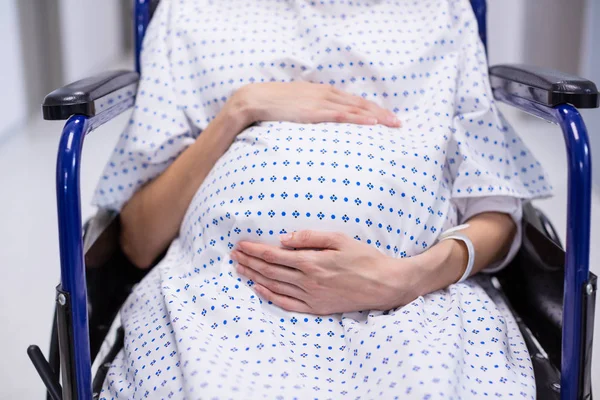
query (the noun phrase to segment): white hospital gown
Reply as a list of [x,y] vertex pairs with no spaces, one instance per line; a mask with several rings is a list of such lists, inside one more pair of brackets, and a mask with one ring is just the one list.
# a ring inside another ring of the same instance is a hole
[[338,231],[371,245],[390,257],[408,257],[433,246],[441,231],[459,223],[466,203],[482,198],[508,199],[515,202],[549,194],[550,188],[538,163],[498,113],[488,81],[485,53],[477,34],[477,25],[467,0],[316,0],[162,0],[146,34],[142,59],[143,71],[134,112],[99,183],[95,203],[118,211],[138,188],[161,173],[205,128],[235,89],[250,83],[305,81],[328,84],[364,97],[394,111],[403,122],[403,128],[327,123],[260,122],[244,130],[212,169],[189,206],[180,229],[165,258],[137,286],[120,311],[126,342],[108,372],[100,398],[255,399],[310,399],[373,398],[428,399],[535,398],[535,386],[530,358],[514,319],[473,280],[418,298],[406,306],[387,312],[369,311],[320,316],[287,312],[258,298],[251,288],[252,282],[237,275],[229,252],[240,239],[278,244],[278,234],[303,229]]

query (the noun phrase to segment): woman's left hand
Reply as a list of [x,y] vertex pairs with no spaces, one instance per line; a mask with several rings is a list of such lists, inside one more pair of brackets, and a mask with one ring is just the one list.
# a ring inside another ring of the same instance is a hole
[[252,280],[257,293],[267,300],[286,310],[290,311],[323,315],[337,313],[370,310],[387,310],[404,305],[417,298],[417,269],[412,258],[398,259],[389,257],[372,247],[340,233],[319,232],[306,230],[281,236],[281,242],[286,248],[251,242],[240,242],[231,254],[231,258],[238,263],[237,269],[238,273]]

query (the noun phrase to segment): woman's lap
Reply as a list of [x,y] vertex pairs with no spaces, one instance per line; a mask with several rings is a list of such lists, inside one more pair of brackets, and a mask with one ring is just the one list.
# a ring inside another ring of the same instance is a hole
[[430,398],[478,398],[486,394],[522,398],[535,398],[535,385],[529,356],[515,321],[502,303],[496,304],[474,279],[419,298],[407,306],[388,312],[367,312],[325,316],[289,313],[261,301],[229,271],[230,265],[224,262],[196,272],[171,250],[166,258],[136,288],[122,309],[121,317],[125,333],[125,345],[114,361],[105,381],[102,398],[168,397],[179,398],[278,398],[307,398],[371,397]]

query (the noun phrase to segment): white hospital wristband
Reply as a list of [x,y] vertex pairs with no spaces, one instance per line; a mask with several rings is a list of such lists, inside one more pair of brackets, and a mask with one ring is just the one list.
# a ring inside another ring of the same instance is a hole
[[468,278],[471,274],[474,266],[475,256],[474,246],[471,240],[465,235],[459,232],[459,231],[468,227],[468,225],[464,224],[466,225],[461,225],[448,230],[442,233],[439,238],[439,242],[449,239],[452,239],[462,241],[466,245],[468,252],[468,259],[467,266],[464,273],[461,277],[457,282],[458,283],[462,282]]

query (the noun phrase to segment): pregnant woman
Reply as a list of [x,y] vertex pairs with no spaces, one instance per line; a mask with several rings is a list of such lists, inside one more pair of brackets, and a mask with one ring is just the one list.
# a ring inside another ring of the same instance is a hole
[[122,250],[138,268],[149,268],[164,251],[166,255],[137,286],[120,311],[126,343],[109,370],[100,398],[257,399],[307,399],[376,398],[427,399],[535,398],[532,364],[515,321],[499,299],[491,299],[471,275],[501,269],[514,255],[520,243],[521,201],[549,194],[550,189],[537,162],[497,111],[488,80],[485,54],[468,0],[394,1],[222,0],[218,1],[162,0],[147,31],[142,56],[142,75],[134,113],[107,167],[96,192],[96,205],[120,211]]

